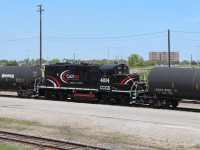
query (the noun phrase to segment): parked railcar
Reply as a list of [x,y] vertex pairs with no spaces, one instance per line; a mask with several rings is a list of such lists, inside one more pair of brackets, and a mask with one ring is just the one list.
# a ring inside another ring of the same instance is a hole
[[170,104],[174,107],[177,107],[179,102],[181,99],[185,99],[200,100],[200,73],[200,69],[188,68],[184,68],[160,67],[156,67],[152,69],[151,68],[148,78],[148,91],[150,96],[154,97],[156,98],[149,102],[153,104],[160,103],[164,103],[168,105]]
[[29,97],[36,92],[36,85],[39,80],[40,79],[42,78],[42,74],[40,69],[38,67],[30,66],[3,66],[5,67],[0,67],[0,90],[3,91],[14,91],[18,92],[18,96]]
[[68,99],[73,100],[82,99],[80,98],[92,99],[103,102],[107,103],[112,101],[123,104],[128,104],[137,97],[137,88],[139,88],[138,81],[139,83],[139,76],[135,74],[129,74],[129,70],[127,66],[123,64],[107,64],[101,65],[79,64],[71,64],[66,63],[62,64],[47,65],[45,68],[45,80],[38,87],[40,96],[43,96],[47,98],[53,98],[68,100]]

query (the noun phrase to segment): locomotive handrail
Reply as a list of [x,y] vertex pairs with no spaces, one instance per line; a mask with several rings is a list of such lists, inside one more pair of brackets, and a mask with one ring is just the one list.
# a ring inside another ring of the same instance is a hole
[[132,94],[132,90],[134,86],[135,81],[134,83],[133,79],[134,78],[132,78],[128,75],[126,76],[130,79],[132,79],[131,80],[133,83],[130,89],[130,98]]
[[[35,78],[34,89],[34,90],[37,94],[38,90],[38,87],[41,81],[41,78]],[[39,82],[36,81],[40,80],[39,81]]]

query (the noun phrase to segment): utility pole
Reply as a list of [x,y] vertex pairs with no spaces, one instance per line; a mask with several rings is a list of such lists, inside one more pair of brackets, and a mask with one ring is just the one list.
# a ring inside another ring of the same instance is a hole
[[44,5],[37,5],[37,7],[39,7],[38,13],[39,11],[40,13],[40,68],[42,68],[42,11],[44,11],[44,9],[42,9],[42,6]]
[[170,30],[168,28],[168,67],[170,67]]
[[118,48],[118,65],[120,61],[119,58],[119,46]]
[[109,58],[109,54],[110,48],[108,44],[108,63],[107,61],[108,65],[110,62]]
[[29,49],[28,51],[28,55],[27,66],[29,66]]
[[46,50],[47,52],[47,66],[48,64],[48,49]]
[[75,52],[74,54],[74,65],[75,63]]

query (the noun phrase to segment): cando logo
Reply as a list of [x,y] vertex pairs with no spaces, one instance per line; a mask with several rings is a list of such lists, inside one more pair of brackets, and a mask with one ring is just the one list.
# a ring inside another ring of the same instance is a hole
[[66,77],[68,79],[79,79],[80,77],[80,75],[78,74],[67,74]]

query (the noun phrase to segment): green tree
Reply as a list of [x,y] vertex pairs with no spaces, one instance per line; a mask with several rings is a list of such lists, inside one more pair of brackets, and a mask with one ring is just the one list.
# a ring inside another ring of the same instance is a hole
[[53,60],[49,61],[49,64],[53,64],[60,63],[60,60],[58,59],[51,59]]
[[131,67],[144,67],[145,63],[144,64],[144,59],[140,56],[136,54],[133,54],[129,56],[128,59],[128,66]]
[[192,65],[196,65],[199,64],[195,61],[192,61],[191,64]]
[[144,66],[149,66],[162,65],[167,65],[167,61],[155,60],[149,60],[145,61],[145,63],[146,65]]
[[190,64],[189,61],[185,60],[184,59],[181,63],[181,65],[189,65]]
[[12,60],[8,62],[7,65],[8,66],[18,66],[18,62],[16,60]]

